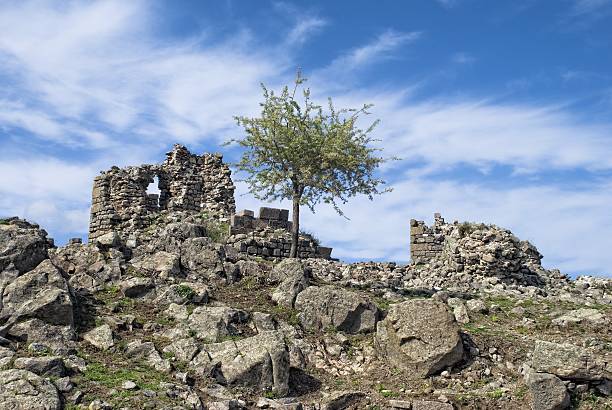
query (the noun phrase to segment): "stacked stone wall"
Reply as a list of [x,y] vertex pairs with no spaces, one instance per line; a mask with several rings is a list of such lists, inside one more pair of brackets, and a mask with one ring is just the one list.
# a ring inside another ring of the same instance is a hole
[[[206,153],[200,156],[192,154],[183,146],[177,144],[167,155],[166,160],[161,164],[122,168],[114,167],[95,178],[92,193],[92,205],[90,218],[89,237],[90,241],[110,232],[115,231],[124,236],[143,229],[150,225],[160,211],[192,211],[203,212],[211,216],[217,217],[221,220],[228,220],[235,211],[234,188],[229,167],[222,160],[222,155]],[[149,186],[156,177],[158,181],[159,195],[146,193]]]
[[[258,217],[250,210],[242,210],[231,217],[229,244],[233,244],[240,252],[270,258],[289,256],[291,247],[291,234],[292,222],[288,220],[289,210],[283,209],[260,207]],[[331,258],[332,248],[320,246],[317,240],[310,235],[301,234],[298,245],[298,258],[322,258],[327,259]]]
[[426,225],[424,221],[420,221],[413,219],[410,222],[410,257],[413,262],[423,262],[441,258],[444,248],[445,236],[442,230],[444,223],[444,219],[437,212],[434,216],[434,225],[430,227]]

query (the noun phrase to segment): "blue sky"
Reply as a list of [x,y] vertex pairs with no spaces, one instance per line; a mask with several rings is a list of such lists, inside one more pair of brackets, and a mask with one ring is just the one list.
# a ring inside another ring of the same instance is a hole
[[[385,152],[403,158],[380,170],[395,191],[373,201],[357,198],[346,206],[347,221],[322,206],[315,215],[304,212],[303,225],[335,248],[334,255],[344,259],[408,260],[408,219],[430,219],[438,211],[449,220],[485,221],[512,229],[519,237],[531,240],[545,256],[544,264],[573,274],[590,273],[609,276],[612,271],[612,211],[612,0],[520,0],[506,1],[450,0],[297,2],[243,1],[135,1],[92,2],[0,1],[0,215],[20,215],[41,223],[60,244],[69,237],[86,235],[92,177],[111,166],[158,162],[175,141],[185,144],[193,151],[223,151],[228,161],[237,159],[237,151],[219,146],[224,140],[241,135],[232,118],[236,115],[256,115],[261,98],[260,81],[274,89],[292,81],[297,67],[302,67],[316,100],[331,96],[339,107],[374,103],[373,117],[382,120],[376,133]],[[238,208],[255,208],[260,205],[239,185]]]

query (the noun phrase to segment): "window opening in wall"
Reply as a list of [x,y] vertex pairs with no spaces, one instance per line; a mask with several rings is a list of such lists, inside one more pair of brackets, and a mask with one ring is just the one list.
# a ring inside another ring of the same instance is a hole
[[159,208],[160,191],[159,186],[159,177],[155,176],[152,183],[149,184],[147,188],[147,194],[151,201],[154,201],[155,207]]

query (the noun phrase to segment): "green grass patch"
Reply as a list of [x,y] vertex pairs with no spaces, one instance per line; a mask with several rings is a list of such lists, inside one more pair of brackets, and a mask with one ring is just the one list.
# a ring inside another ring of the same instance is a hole
[[120,388],[123,382],[130,380],[137,384],[140,389],[146,389],[158,391],[160,382],[165,381],[169,381],[168,376],[148,366],[140,364],[133,365],[129,368],[118,368],[107,366],[98,362],[92,362],[87,365],[87,369],[83,372],[82,377],[87,380],[98,383],[108,388]]

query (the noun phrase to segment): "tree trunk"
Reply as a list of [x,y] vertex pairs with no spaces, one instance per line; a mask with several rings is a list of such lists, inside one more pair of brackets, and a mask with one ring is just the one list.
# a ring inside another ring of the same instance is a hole
[[301,195],[294,193],[293,198],[292,226],[292,240],[290,253],[290,257],[294,258],[298,257],[299,237],[300,200]]

